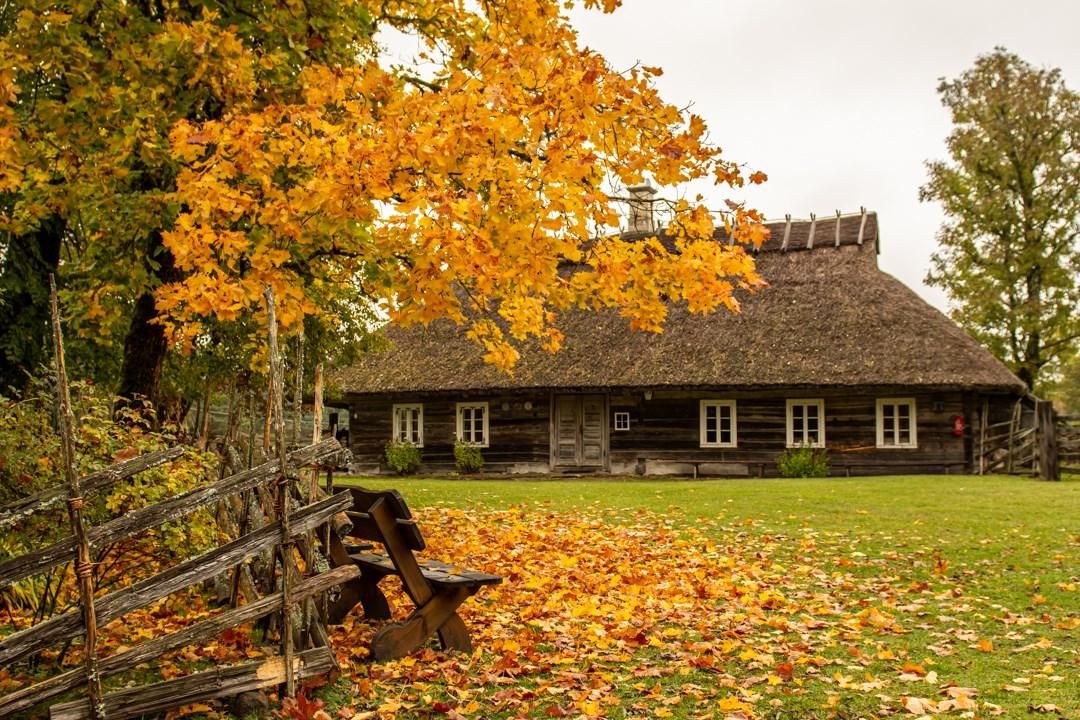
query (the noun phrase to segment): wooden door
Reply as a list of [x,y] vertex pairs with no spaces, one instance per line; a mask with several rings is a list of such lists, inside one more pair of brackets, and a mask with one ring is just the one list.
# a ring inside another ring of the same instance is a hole
[[560,395],[555,397],[553,420],[553,444],[554,466],[559,467],[604,467],[606,463],[606,398],[602,395]]

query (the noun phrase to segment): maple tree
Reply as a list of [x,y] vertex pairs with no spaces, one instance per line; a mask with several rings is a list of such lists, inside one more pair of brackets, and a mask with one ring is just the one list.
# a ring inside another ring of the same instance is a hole
[[[707,141],[704,122],[662,102],[650,80],[660,71],[642,67],[618,74],[597,54],[580,48],[559,4],[545,0],[514,0],[465,9],[454,3],[374,3],[374,19],[421,36],[437,69],[428,80],[385,67],[375,55],[354,66],[312,66],[303,70],[304,97],[201,123],[179,123],[172,133],[173,151],[188,164],[178,177],[178,194],[187,207],[164,239],[186,277],[161,289],[158,302],[174,335],[189,339],[200,332],[199,318],[233,319],[261,304],[262,287],[275,287],[285,327],[326,310],[313,300],[320,287],[347,285],[382,305],[398,322],[425,322],[444,316],[467,325],[491,362],[510,369],[518,357],[513,341],[538,336],[550,350],[561,344],[555,313],[570,306],[619,306],[637,328],[660,330],[670,300],[702,312],[734,306],[733,287],[756,282],[752,262],[740,247],[713,243],[714,220],[705,207],[682,201],[675,205],[671,229],[680,252],[670,253],[654,238],[631,244],[610,239],[619,226],[618,201],[603,188],[635,184],[648,175],[664,186],[707,176],[731,186],[744,183],[742,172]],[[734,205],[725,218],[737,241],[761,240],[765,232],[755,213]],[[565,261],[585,267],[567,279],[558,272]]]
[[[708,138],[704,122],[662,101],[651,80],[660,71],[642,66],[616,73],[599,55],[580,46],[559,1],[503,0],[470,6],[447,1],[342,3],[131,3],[116,6],[36,0],[4,22],[0,170],[4,230],[31,234],[48,218],[63,218],[62,240],[77,260],[64,268],[65,287],[81,301],[73,323],[88,333],[111,322],[127,339],[121,390],[154,393],[167,337],[188,349],[205,342],[213,323],[236,323],[261,306],[264,287],[274,287],[286,331],[296,331],[306,316],[336,327],[349,312],[376,303],[401,323],[447,317],[466,324],[491,361],[509,369],[517,359],[514,344],[535,336],[553,350],[560,345],[557,311],[576,305],[618,306],[638,328],[660,329],[669,299],[703,312],[736,305],[732,288],[758,281],[742,248],[711,242],[715,216],[699,203],[678,201],[670,228],[681,253],[671,254],[656,240],[616,243],[620,201],[610,193],[648,177],[665,186],[708,176],[727,186],[765,179],[724,159]],[[374,32],[385,26],[420,37],[431,73],[393,66],[381,56]],[[719,215],[738,241],[760,240],[765,233],[755,212],[733,205]],[[588,268],[567,279],[558,268],[567,261]]]

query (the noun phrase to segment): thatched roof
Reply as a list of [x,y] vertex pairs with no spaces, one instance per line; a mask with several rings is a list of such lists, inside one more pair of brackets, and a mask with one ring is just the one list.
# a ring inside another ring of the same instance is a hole
[[[758,271],[770,286],[751,297],[741,297],[742,311],[737,315],[722,311],[708,316],[692,315],[680,306],[672,309],[663,334],[633,331],[616,312],[571,312],[558,322],[566,337],[563,349],[555,354],[527,348],[512,377],[482,362],[480,347],[465,338],[459,326],[439,321],[426,328],[386,328],[391,350],[365,355],[358,364],[337,374],[336,381],[349,393],[390,393],[412,391],[460,391],[520,388],[742,387],[797,386],[911,386],[1021,391],[1024,385],[984,348],[905,285],[877,268],[877,221],[874,213],[867,213],[865,224],[859,215],[843,217],[837,245],[836,218],[817,222],[809,249],[810,221],[770,223],[772,236],[756,257]],[[782,250],[786,228],[789,242]]]

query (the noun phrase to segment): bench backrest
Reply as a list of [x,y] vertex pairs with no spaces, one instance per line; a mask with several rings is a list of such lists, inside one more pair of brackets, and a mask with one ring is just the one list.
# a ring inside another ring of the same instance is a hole
[[422,551],[427,546],[416,522],[413,518],[404,499],[397,490],[377,491],[353,487],[347,488],[352,496],[353,502],[349,517],[353,524],[351,536],[386,545],[388,540],[371,517],[371,512],[376,503],[381,502],[395,520],[394,531],[399,541],[413,551]]

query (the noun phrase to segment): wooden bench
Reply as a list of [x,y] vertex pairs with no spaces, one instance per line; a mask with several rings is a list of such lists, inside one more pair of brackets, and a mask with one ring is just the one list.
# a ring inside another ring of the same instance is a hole
[[339,622],[360,602],[367,618],[387,620],[391,617],[390,605],[378,585],[382,579],[391,575],[400,577],[406,593],[415,605],[413,613],[402,622],[387,624],[377,632],[371,646],[372,657],[379,661],[402,657],[422,647],[431,636],[437,633],[444,649],[471,652],[472,646],[468,631],[456,610],[468,598],[484,586],[501,583],[502,577],[466,569],[440,561],[417,559],[413,553],[425,550],[426,543],[402,496],[396,491],[375,491],[359,488],[348,488],[353,498],[352,509],[346,513],[352,523],[349,537],[381,545],[384,552],[374,552],[371,544],[356,544],[351,540],[341,542],[332,536],[331,559],[335,565],[353,563],[360,569],[360,577],[343,586],[341,595],[331,610],[331,620]]

